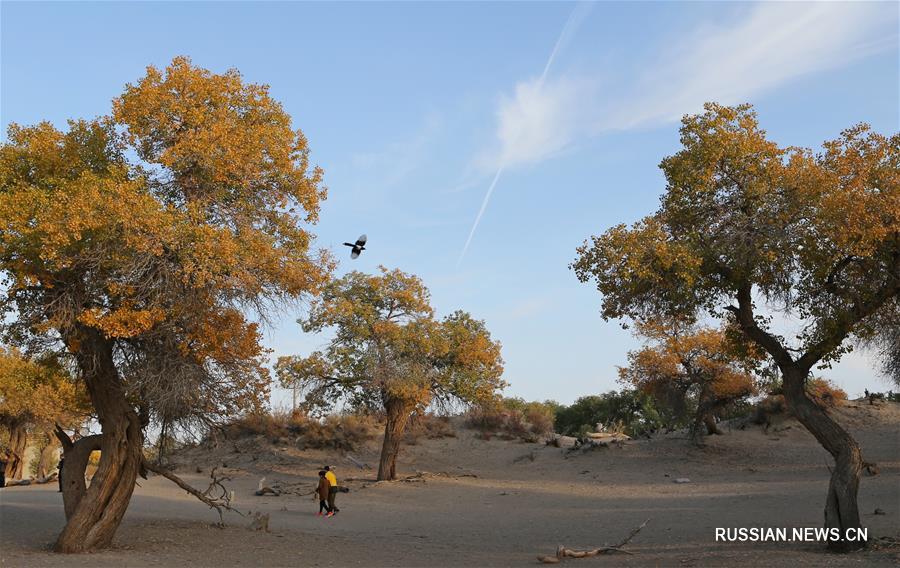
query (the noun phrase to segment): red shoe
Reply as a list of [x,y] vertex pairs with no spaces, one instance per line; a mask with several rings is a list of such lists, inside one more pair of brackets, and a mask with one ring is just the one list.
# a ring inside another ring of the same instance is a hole
[[332,517],[334,516],[334,512],[331,512],[327,513],[326,517]]
[[317,516],[323,516],[323,514],[320,510],[317,514]]

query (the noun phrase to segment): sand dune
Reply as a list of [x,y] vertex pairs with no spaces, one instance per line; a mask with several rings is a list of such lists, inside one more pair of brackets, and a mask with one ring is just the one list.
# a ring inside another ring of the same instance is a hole
[[[404,476],[431,471],[409,482],[375,483],[373,471],[361,471],[337,453],[296,450],[260,439],[226,443],[214,450],[195,448],[179,453],[176,472],[197,487],[206,488],[210,467],[225,462],[238,509],[269,513],[271,533],[247,531],[247,520],[229,513],[225,529],[212,527],[219,515],[163,478],[141,481],[112,550],[84,556],[58,556],[46,550],[64,523],[61,499],[54,486],[11,487],[0,492],[0,565],[9,566],[537,566],[537,554],[553,554],[560,543],[572,548],[591,548],[618,541],[646,518],[651,520],[627,548],[636,554],[566,560],[569,566],[794,566],[897,565],[900,548],[884,546],[844,556],[828,554],[819,543],[715,543],[715,527],[815,527],[821,524],[830,458],[798,423],[785,420],[764,431],[755,426],[708,438],[705,448],[692,447],[683,435],[671,435],[580,453],[534,444],[497,440],[485,441],[462,429],[455,438],[422,441],[403,450],[398,465]],[[879,463],[880,475],[864,477],[860,489],[860,510],[871,537],[900,538],[900,404],[849,403],[835,413],[858,439],[866,460]],[[288,494],[277,497],[253,497],[260,476],[302,492],[311,489],[319,465],[331,462],[352,492],[338,496],[341,512],[332,519],[318,518],[313,498]],[[352,455],[360,461],[376,464],[377,444]]]

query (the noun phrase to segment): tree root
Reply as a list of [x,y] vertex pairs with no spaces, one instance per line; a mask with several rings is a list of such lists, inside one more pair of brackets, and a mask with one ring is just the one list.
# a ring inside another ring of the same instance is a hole
[[[229,478],[221,478],[216,476],[216,468],[213,469],[210,475],[212,481],[209,487],[204,493],[194,488],[170,471],[161,466],[150,463],[147,459],[143,459],[143,467],[168,479],[210,507],[216,509],[220,517],[220,526],[224,526],[223,510],[234,512],[243,517],[245,515],[230,505],[231,501],[231,496],[221,483]],[[216,497],[209,496],[215,488],[219,488],[221,495]]]
[[649,518],[632,530],[627,537],[614,546],[606,546],[590,550],[574,550],[566,548],[562,545],[558,546],[557,551],[555,556],[538,556],[537,560],[546,564],[555,564],[559,563],[566,558],[578,558],[591,557],[607,553],[621,553],[630,555],[635,553],[623,549],[646,525],[650,520]]

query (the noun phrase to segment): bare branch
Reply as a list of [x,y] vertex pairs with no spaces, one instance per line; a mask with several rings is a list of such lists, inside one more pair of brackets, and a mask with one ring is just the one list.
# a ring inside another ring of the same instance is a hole
[[163,467],[154,464],[145,459],[143,461],[143,467],[168,479],[212,508],[216,509],[220,517],[220,524],[224,526],[223,510],[234,512],[241,516],[245,516],[244,514],[230,506],[230,499],[227,494],[219,498],[211,498],[207,495],[212,488],[217,484],[217,479],[214,475],[215,470],[212,471],[213,482],[205,494],[194,488],[170,471]]

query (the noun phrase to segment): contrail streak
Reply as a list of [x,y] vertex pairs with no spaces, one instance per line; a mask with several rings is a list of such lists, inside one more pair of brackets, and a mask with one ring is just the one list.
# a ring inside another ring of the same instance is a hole
[[[538,90],[541,89],[558,53],[562,50],[574,34],[591,9],[591,4],[587,2],[582,2],[577,4],[570,14],[549,56],[538,82]],[[501,162],[495,175],[485,195],[480,208],[459,258],[457,264],[457,269],[461,265],[495,188],[506,165]]]
[[498,169],[486,193],[478,213],[469,234],[461,254],[457,263],[457,268],[459,267],[465,255],[487,206],[491,196],[500,177],[504,169],[502,164]]

